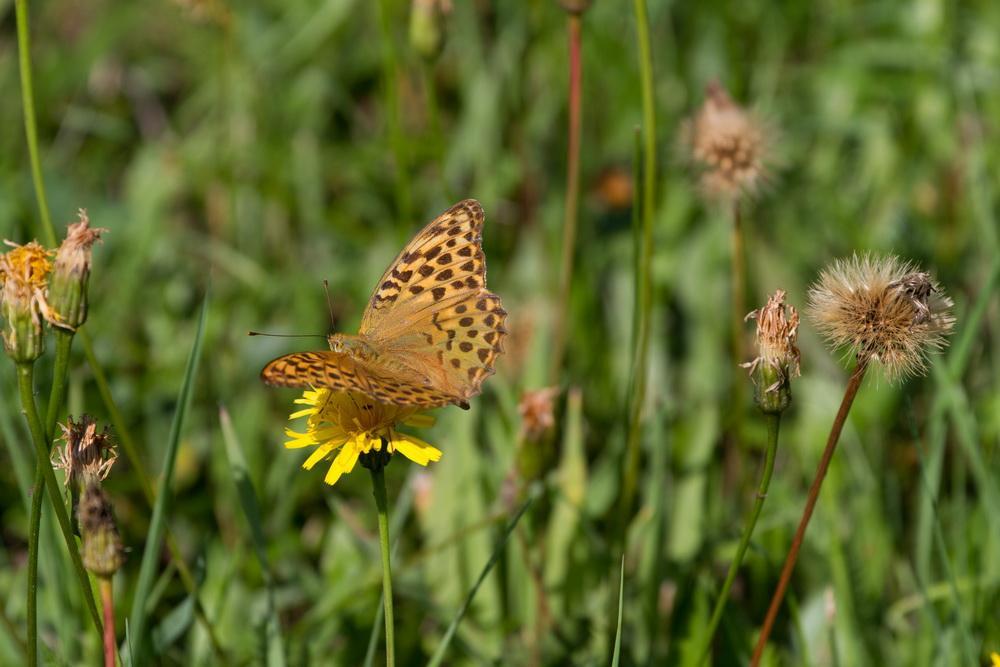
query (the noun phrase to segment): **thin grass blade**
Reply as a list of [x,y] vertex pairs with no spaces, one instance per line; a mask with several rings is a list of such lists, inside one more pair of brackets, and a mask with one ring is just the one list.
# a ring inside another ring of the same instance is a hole
[[428,667],[439,667],[443,662],[445,655],[461,621],[468,610],[476,594],[503,552],[512,532],[521,518],[540,492],[536,486],[515,514],[506,527],[502,537],[496,545],[491,556],[466,596],[466,598],[448,627],[432,658],[428,663]]
[[226,407],[220,406],[219,414],[226,453],[243,512],[249,526],[255,554],[262,572],[267,594],[266,642],[267,646],[266,663],[269,667],[282,667],[286,665],[284,645],[276,606],[274,584],[266,553],[266,543],[263,530],[259,502],[254,488],[250,480],[246,461]]
[[625,557],[623,553],[621,564],[618,605],[617,622],[617,626],[611,666],[618,667],[620,663],[621,651],[621,644],[623,621],[624,580],[625,568]]
[[170,498],[172,482],[180,438],[184,422],[190,403],[201,355],[205,323],[208,307],[208,295],[206,294],[199,318],[192,349],[188,361],[168,439],[163,471],[144,550],[132,605],[129,616],[135,652],[140,662],[144,659],[149,612],[147,604],[155,580],[157,566],[163,544]]

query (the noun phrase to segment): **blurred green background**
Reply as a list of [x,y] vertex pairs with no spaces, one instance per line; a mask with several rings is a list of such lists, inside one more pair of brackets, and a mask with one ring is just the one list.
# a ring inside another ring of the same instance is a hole
[[[230,664],[264,664],[269,576],[289,665],[359,665],[365,657],[380,600],[380,570],[370,480],[360,469],[331,488],[322,483],[325,467],[302,471],[305,453],[281,448],[295,392],[262,387],[256,375],[268,359],[312,343],[246,336],[248,329],[324,334],[329,325],[321,284],[328,278],[339,329],[353,332],[377,277],[414,231],[460,198],[475,197],[485,206],[489,283],[510,312],[508,352],[470,412],[444,408],[426,438],[445,453],[426,470],[398,459],[386,469],[398,538],[395,564],[397,648],[401,665],[424,665],[497,542],[530,467],[545,485],[477,596],[444,663],[451,665],[607,665],[614,640],[621,547],[617,544],[633,314],[632,166],[641,95],[632,3],[598,0],[583,16],[582,186],[575,274],[567,316],[568,345],[554,432],[517,450],[522,392],[546,386],[559,273],[567,162],[567,15],[557,2],[458,1],[438,23],[441,50],[431,53],[411,32],[413,7],[404,0],[31,2],[36,101],[46,186],[60,235],[81,206],[108,233],[96,252],[89,331],[113,394],[150,472],[159,471],[203,297],[210,293],[204,355],[177,462],[169,521]],[[757,201],[746,209],[747,304],[756,308],[779,286],[800,309],[819,269],[834,258],[865,250],[897,253],[932,270],[956,303],[958,344],[935,360],[930,375],[895,386],[873,375],[861,390],[818,505],[767,660],[786,665],[958,665],[1000,650],[1000,308],[996,296],[1000,91],[1000,4],[991,1],[650,3],[659,164],[654,225],[652,339],[638,506],[630,518],[625,570],[622,665],[693,665],[756,484],[765,432],[745,384],[742,404],[732,405],[733,383],[748,383],[729,353],[729,227],[724,212],[702,203],[677,151],[678,128],[715,78],[779,129],[781,165]],[[769,498],[716,640],[715,665],[746,664],[847,376],[843,365],[806,324],[801,327],[802,377],[795,381]],[[23,638],[27,505],[32,463],[10,363],[2,373],[0,606]],[[0,233],[20,243],[40,235],[23,131],[13,3],[0,1]],[[51,664],[93,664],[100,651],[54,531],[44,539],[39,624]],[[156,665],[220,665],[165,552],[153,600]],[[151,513],[124,456],[107,482],[131,556],[115,581],[121,640]],[[269,575],[257,561],[220,428],[219,406],[228,408],[260,504]],[[69,413],[108,416],[79,345],[70,378]],[[0,628],[0,664],[21,662],[10,627]],[[741,447],[722,436],[735,411],[744,415]]]

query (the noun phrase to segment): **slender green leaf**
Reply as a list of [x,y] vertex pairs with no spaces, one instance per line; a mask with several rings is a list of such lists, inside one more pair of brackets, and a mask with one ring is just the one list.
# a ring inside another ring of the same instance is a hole
[[478,590],[503,552],[507,542],[518,522],[535,499],[540,491],[536,486],[507,525],[501,538],[495,546],[492,554],[469,591],[465,599],[447,629],[433,656],[428,663],[428,667],[437,667],[442,664],[443,659],[460,623],[468,610]]
[[282,667],[286,664],[284,647],[275,599],[274,583],[268,562],[260,509],[256,493],[249,476],[244,456],[228,412],[224,407],[220,407],[219,413],[226,452],[241,506],[250,529],[255,554],[259,564],[267,591],[266,630],[267,653],[266,664],[270,667]]
[[205,324],[208,308],[208,295],[205,294],[192,348],[188,361],[168,439],[164,461],[164,467],[143,554],[135,592],[129,617],[131,623],[135,654],[140,662],[144,661],[147,640],[145,636],[151,610],[146,606],[156,577],[156,569],[162,549],[171,495],[171,487],[183,424],[189,407],[201,354]]
[[620,581],[619,590],[617,620],[617,625],[611,665],[614,667],[618,667],[620,663],[623,619],[624,585],[625,563],[625,557],[623,553],[621,561]]

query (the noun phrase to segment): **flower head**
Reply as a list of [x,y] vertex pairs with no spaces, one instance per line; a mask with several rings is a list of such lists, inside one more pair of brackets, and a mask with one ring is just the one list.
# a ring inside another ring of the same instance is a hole
[[77,480],[84,486],[99,482],[106,478],[117,458],[117,452],[107,427],[98,433],[96,422],[88,415],[83,415],[76,423],[70,417],[65,425],[60,424],[65,445],[62,450],[57,450],[57,458],[54,462],[54,467],[64,471],[66,484],[73,480]]
[[58,249],[49,283],[48,301],[60,316],[60,320],[52,323],[73,331],[86,321],[88,304],[87,289],[91,265],[92,247],[107,230],[102,228],[93,228],[89,226],[89,219],[85,210],[79,209],[79,222],[68,225],[67,236]]
[[856,255],[850,259],[837,260],[821,272],[819,279],[809,290],[809,318],[833,347],[848,347],[862,363],[875,362],[881,366],[891,382],[926,371],[928,354],[945,346],[955,320],[950,311],[952,302],[928,273],[920,271],[912,264],[893,256]]
[[793,306],[784,304],[786,293],[779,289],[768,300],[765,306],[748,314],[745,319],[755,319],[757,323],[756,336],[759,353],[757,358],[741,366],[748,368],[755,385],[757,404],[766,412],[783,411],[790,401],[789,378],[800,374],[800,354],[796,345],[799,314]]
[[58,321],[58,314],[49,304],[46,296],[49,274],[51,270],[50,252],[34,241],[24,245],[19,245],[6,241],[13,249],[0,256],[0,279],[2,285],[2,309],[6,324],[3,335],[6,352],[17,362],[28,362],[38,358],[44,350],[44,339],[42,333],[42,318],[53,322]]
[[421,428],[432,426],[435,418],[419,412],[419,408],[382,403],[360,393],[320,389],[306,391],[294,403],[309,406],[292,414],[289,419],[308,417],[305,432],[286,429],[286,435],[291,439],[285,443],[286,448],[316,447],[302,466],[310,470],[323,459],[333,459],[324,481],[332,486],[343,474],[350,473],[361,456],[379,460],[382,464],[396,451],[412,461],[424,466],[441,458],[442,452],[426,442],[414,436],[397,431],[396,426],[400,424]]
[[736,104],[719,82],[711,82],[706,88],[705,101],[696,113],[685,123],[682,133],[682,141],[690,160],[700,171],[700,187],[705,196],[714,199],[731,200],[743,194],[754,195],[767,177],[773,142],[769,129],[749,112]]

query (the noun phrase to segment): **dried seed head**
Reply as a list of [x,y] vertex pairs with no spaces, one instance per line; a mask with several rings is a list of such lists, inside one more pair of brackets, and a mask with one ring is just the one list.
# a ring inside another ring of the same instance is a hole
[[93,228],[89,226],[89,219],[85,210],[79,209],[79,222],[69,225],[66,238],[58,248],[49,284],[48,301],[59,315],[61,320],[52,324],[74,331],[86,321],[88,302],[87,296],[93,245],[100,240],[101,234],[109,230],[101,228]]
[[98,483],[94,481],[86,485],[81,495],[77,510],[78,523],[82,540],[81,557],[85,568],[98,577],[109,578],[124,564],[124,551],[120,535],[116,524],[110,499]]
[[17,362],[29,362],[38,358],[44,350],[44,339],[42,329],[42,318],[51,322],[59,322],[58,312],[51,308],[47,299],[48,280],[52,265],[50,260],[51,252],[34,241],[24,245],[19,245],[6,241],[13,249],[0,256],[0,280],[2,284],[2,310],[5,321],[3,336],[6,352]]
[[779,289],[768,300],[765,306],[748,314],[745,319],[757,321],[756,337],[759,353],[755,359],[741,366],[748,368],[755,387],[755,398],[760,408],[767,413],[780,413],[787,407],[791,399],[789,379],[800,374],[800,353],[796,345],[799,316],[795,308],[785,304],[786,293]]
[[708,199],[731,200],[740,196],[756,194],[768,176],[768,166],[772,157],[772,132],[755,116],[735,103],[720,83],[712,82],[706,88],[706,97],[701,107],[682,127],[682,141],[688,158],[700,172],[700,189]]
[[107,428],[98,434],[96,422],[89,415],[83,415],[77,423],[72,418],[68,419],[66,425],[59,425],[63,432],[62,438],[66,446],[57,452],[54,467],[64,471],[66,484],[75,479],[84,487],[98,483],[106,478],[117,458],[117,452]]
[[929,274],[918,270],[915,266],[894,256],[855,256],[850,259],[837,260],[821,272],[819,279],[809,290],[809,315],[812,322],[834,348],[848,347],[860,362],[877,362],[891,382],[925,372],[928,354],[945,346],[955,320],[950,311],[953,304]]

